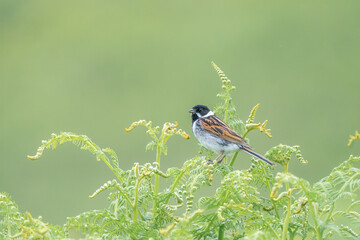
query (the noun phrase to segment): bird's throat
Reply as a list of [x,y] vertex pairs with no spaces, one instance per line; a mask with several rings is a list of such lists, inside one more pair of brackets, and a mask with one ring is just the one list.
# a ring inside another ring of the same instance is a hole
[[192,116],[192,123],[193,123],[198,119],[200,118],[196,115],[198,114],[193,113]]

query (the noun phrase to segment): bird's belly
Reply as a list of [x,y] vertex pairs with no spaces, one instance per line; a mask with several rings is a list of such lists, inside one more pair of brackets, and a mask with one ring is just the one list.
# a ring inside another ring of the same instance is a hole
[[237,144],[229,142],[229,141],[222,139],[211,134],[203,131],[194,131],[194,134],[201,144],[206,148],[218,154],[220,154],[223,150],[225,154],[229,154],[240,150]]

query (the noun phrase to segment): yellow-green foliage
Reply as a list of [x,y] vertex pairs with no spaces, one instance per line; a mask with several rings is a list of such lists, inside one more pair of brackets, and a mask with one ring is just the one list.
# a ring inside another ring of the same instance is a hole
[[355,135],[354,136],[350,135],[350,140],[349,138],[348,146],[352,146],[350,145],[352,144],[354,140],[360,139],[360,134],[356,129]]
[[[307,163],[297,146],[279,145],[268,150],[265,156],[282,168],[279,172],[275,172],[273,167],[253,159],[249,168],[240,170],[232,167],[237,155],[236,153],[229,164],[209,164],[205,156],[198,156],[185,160],[182,168],[161,169],[160,156],[167,153],[166,143],[175,134],[186,139],[190,136],[177,127],[177,123],[165,123],[161,131],[159,126],[153,127],[151,121],[139,120],[126,129],[127,133],[139,126],[147,127],[146,133],[153,139],[146,147],[147,150],[155,150],[154,159],[144,164],[135,163],[130,170],[122,170],[119,166],[119,160],[115,152],[109,148],[100,148],[86,136],[66,132],[52,135],[50,139],[43,142],[34,156],[28,156],[33,160],[40,159],[45,149],[53,149],[64,143],[72,143],[94,154],[97,160],[103,161],[113,173],[116,178],[100,186],[89,198],[95,197],[105,192],[109,192],[109,205],[106,209],[89,211],[68,219],[64,226],[52,226],[42,222],[41,218],[34,218],[28,213],[22,214],[7,193],[0,193],[0,239],[68,239],[69,230],[75,229],[83,233],[87,239],[265,239],[359,239],[360,213],[360,171],[359,167],[360,157],[351,156],[337,167],[327,176],[314,184],[288,171],[290,163],[297,159],[303,164]],[[270,129],[265,128],[267,120],[262,123],[254,123],[255,114],[259,104],[252,109],[247,121],[243,123],[237,115],[230,94],[235,88],[220,68],[213,63],[214,68],[220,76],[222,83],[222,89],[219,95],[222,101],[215,110],[221,116],[245,138],[253,129],[258,129],[271,138]],[[160,189],[160,182],[166,177],[168,185]],[[350,139],[358,139],[358,134]],[[220,183],[214,184],[216,178]]]

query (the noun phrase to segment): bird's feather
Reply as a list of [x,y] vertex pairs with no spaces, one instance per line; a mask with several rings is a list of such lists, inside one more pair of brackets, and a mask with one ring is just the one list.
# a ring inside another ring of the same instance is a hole
[[238,144],[242,146],[244,146],[251,149],[251,145],[250,147],[241,136],[233,130],[224,122],[215,115],[214,115],[209,116],[204,118],[200,118],[199,120],[205,130],[212,134],[230,142]]
[[268,159],[263,156],[262,155],[255,152],[251,149],[250,149],[247,147],[242,146],[241,149],[253,156],[257,157],[258,158],[263,161],[264,161],[270,165],[274,166],[275,164]]

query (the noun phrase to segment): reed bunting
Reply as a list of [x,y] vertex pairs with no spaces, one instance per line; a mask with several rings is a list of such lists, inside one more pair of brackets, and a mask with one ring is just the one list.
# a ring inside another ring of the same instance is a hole
[[220,155],[213,162],[221,163],[225,156],[232,153],[242,150],[262,160],[271,165],[275,165],[275,164],[263,156],[253,151],[251,146],[247,144],[245,140],[225,123],[214,114],[207,106],[201,105],[197,105],[188,111],[191,113],[192,121],[192,129],[195,136],[202,145],[206,148]]

